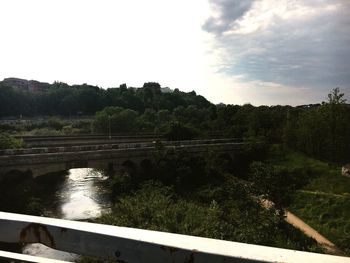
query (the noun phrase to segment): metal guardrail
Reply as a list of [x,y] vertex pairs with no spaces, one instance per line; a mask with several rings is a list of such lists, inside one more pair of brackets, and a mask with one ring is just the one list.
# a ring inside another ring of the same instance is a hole
[[[302,262],[315,263],[350,263],[350,258],[283,249],[219,240],[183,235],[162,232],[81,222],[0,212],[0,241],[15,243],[41,243],[55,249],[83,255],[97,256],[103,259],[116,259],[122,262],[183,262],[187,263],[202,262],[230,262],[234,263],[272,262],[298,263]],[[0,258],[8,258],[19,259],[24,256],[24,262],[61,262],[39,259],[29,256],[0,251]]]
[[[16,136],[14,137],[18,139],[29,140],[27,141],[34,140],[58,140],[73,139],[71,140],[79,139],[77,140],[86,139],[94,139],[109,138],[109,134],[80,134],[76,135],[64,135],[54,136],[46,135],[32,136],[28,135],[20,136]],[[111,138],[115,138],[119,139],[126,138],[149,138],[160,137],[164,137],[164,134],[160,133],[159,134],[149,133],[141,133],[139,134],[111,134]]]
[[[90,145],[67,146],[61,147],[38,147],[32,148],[12,149],[8,149],[0,150],[0,156],[11,155],[17,155],[40,154],[60,152],[66,152],[89,151],[97,150],[120,149],[138,148],[153,147],[157,141],[152,141],[150,142],[128,142],[106,144]],[[209,139],[207,140],[198,140],[176,141],[161,141],[162,146],[172,146],[193,145],[214,144],[221,143],[240,142],[236,139]]]
[[153,134],[148,134],[138,135],[111,135],[111,138],[107,135],[95,135],[63,136],[34,136],[16,137],[22,139],[25,143],[25,148],[36,147],[56,146],[56,147],[76,145],[91,145],[107,143],[131,142],[144,141],[160,140],[164,140],[164,136],[160,134],[159,135]]

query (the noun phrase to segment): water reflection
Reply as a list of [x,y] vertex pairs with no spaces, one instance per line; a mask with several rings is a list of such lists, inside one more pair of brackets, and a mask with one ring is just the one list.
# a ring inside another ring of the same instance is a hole
[[98,183],[108,179],[101,172],[88,168],[83,168],[81,169],[71,169],[69,175],[62,188],[58,193],[58,197],[61,201],[61,218],[66,219],[77,220],[96,218],[102,214],[100,213],[106,210],[106,205],[104,196],[104,190],[102,185]]
[[[89,168],[70,169],[64,182],[56,193],[56,200],[59,205],[58,206],[57,211],[47,211],[49,215],[64,219],[75,220],[93,219],[100,216],[102,212],[106,212],[111,208],[110,200],[103,183],[108,178],[102,172]],[[40,244],[31,244],[24,247],[23,253],[38,256],[69,261],[76,259],[77,255],[60,251],[54,250]]]

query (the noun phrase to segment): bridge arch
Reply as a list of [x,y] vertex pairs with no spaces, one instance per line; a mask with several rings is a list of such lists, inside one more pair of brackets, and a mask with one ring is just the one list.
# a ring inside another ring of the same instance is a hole
[[[21,151],[13,151],[0,153],[0,175],[15,169],[22,171],[30,170],[34,178],[48,173],[76,168],[92,168],[112,170],[117,171],[121,168],[131,173],[138,171],[139,165],[146,171],[150,170],[151,166],[149,161],[142,160],[153,159],[152,155],[158,151],[153,144],[131,143],[119,144],[112,145],[107,144],[99,145],[82,145],[78,146],[35,148],[21,149]],[[230,139],[225,139],[215,140],[210,140],[179,142],[164,142],[164,147],[177,151],[181,151],[185,150],[189,153],[195,155],[206,153],[210,149],[214,152],[234,152],[242,150],[242,144],[234,142]],[[131,160],[135,163],[122,163],[126,160]],[[231,160],[224,155],[223,160]]]
[[139,167],[141,176],[144,178],[151,178],[152,176],[153,166],[153,162],[149,159],[143,159],[140,163]]
[[7,171],[4,173],[0,174],[0,184],[1,182],[1,181],[9,179],[16,181],[20,180],[24,178],[25,179],[29,179],[33,178],[32,173],[29,169],[24,170],[20,169],[12,169],[8,171]]
[[234,163],[234,158],[233,154],[227,152],[225,153],[220,153],[217,158],[218,158],[219,163],[222,168],[227,171],[233,171]]
[[123,162],[121,166],[121,170],[122,174],[125,173],[132,177],[136,175],[138,171],[138,167],[136,163],[130,160],[127,160]]

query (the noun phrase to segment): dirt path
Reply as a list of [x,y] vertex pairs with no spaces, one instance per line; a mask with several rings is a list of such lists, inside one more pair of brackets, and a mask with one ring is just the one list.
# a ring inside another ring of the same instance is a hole
[[305,193],[310,194],[317,195],[321,195],[335,197],[343,198],[348,196],[348,194],[335,194],[323,192],[314,191],[302,190],[297,190],[297,192]]
[[299,218],[292,213],[288,211],[286,211],[286,216],[285,220],[296,228],[300,229],[303,232],[308,236],[312,238],[330,254],[342,256],[345,254],[330,241],[319,233],[314,229]]
[[[314,239],[321,247],[325,249],[326,252],[333,255],[344,256],[345,256],[345,253],[340,250],[340,249],[336,247],[336,245],[323,236],[318,232],[298,217],[292,213],[287,210],[285,210],[285,218],[286,222],[287,222],[300,230],[306,235]],[[265,199],[265,200],[260,199],[262,206],[266,208],[271,208],[269,207],[273,206],[273,202],[270,201]]]

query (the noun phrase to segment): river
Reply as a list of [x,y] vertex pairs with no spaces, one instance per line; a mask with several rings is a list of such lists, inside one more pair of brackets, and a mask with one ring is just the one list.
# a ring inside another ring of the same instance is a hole
[[[110,197],[107,191],[104,183],[107,177],[103,172],[88,168],[82,168],[78,169],[73,169],[69,170],[64,180],[55,193],[54,197],[56,205],[48,208],[45,212],[45,216],[47,216],[71,220],[82,220],[93,219],[110,210],[111,206]],[[79,256],[75,254],[59,251],[52,249],[40,244],[32,244],[24,246],[23,253],[31,255],[70,261],[74,261]]]

